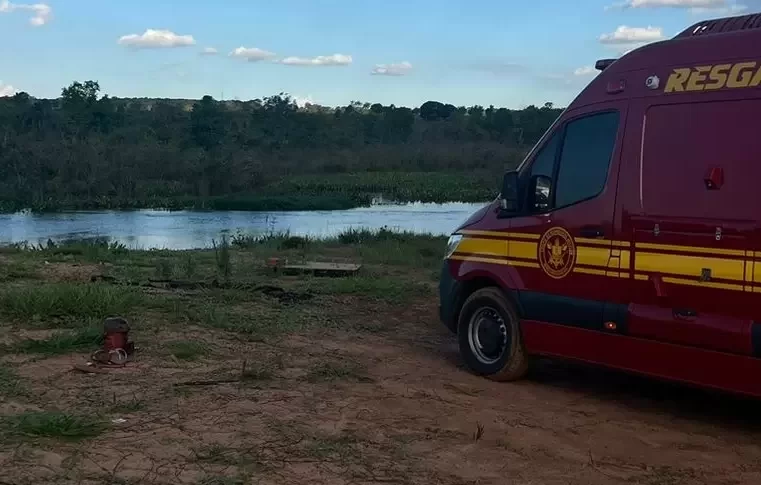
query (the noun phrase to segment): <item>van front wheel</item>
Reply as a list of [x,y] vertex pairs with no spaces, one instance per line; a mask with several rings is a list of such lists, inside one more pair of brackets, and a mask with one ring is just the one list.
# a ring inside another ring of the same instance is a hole
[[510,381],[519,379],[525,375],[528,369],[528,359],[522,341],[517,313],[512,305],[498,288],[490,287],[478,290],[469,296],[465,302],[460,313],[458,323],[458,336],[460,352],[466,364],[476,373],[496,381]]

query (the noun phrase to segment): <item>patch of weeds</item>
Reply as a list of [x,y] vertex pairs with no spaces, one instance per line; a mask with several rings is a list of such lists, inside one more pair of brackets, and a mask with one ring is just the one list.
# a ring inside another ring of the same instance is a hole
[[404,303],[415,297],[426,295],[432,292],[430,285],[408,281],[398,278],[383,276],[363,275],[351,277],[320,280],[319,284],[312,283],[314,292],[331,295],[353,295],[367,297],[392,303]]
[[169,343],[169,348],[172,356],[180,360],[193,361],[208,355],[210,352],[209,348],[203,343],[192,341],[177,341]]
[[225,281],[229,281],[232,272],[232,268],[230,248],[230,244],[226,235],[223,234],[220,242],[218,243],[212,239],[212,243],[214,251],[216,264],[219,274]]
[[325,328],[337,325],[325,313],[318,308],[285,306],[278,306],[270,304],[264,305],[247,306],[239,312],[220,308],[211,303],[198,308],[186,310],[185,317],[188,323],[204,325],[209,327],[241,334],[249,336],[252,340],[262,340],[315,327]]
[[160,259],[156,261],[155,273],[158,278],[163,279],[171,279],[173,274],[173,266],[171,262],[167,259]]
[[40,276],[34,268],[19,262],[12,262],[5,264],[0,264],[0,281],[13,281],[27,279],[40,279]]
[[134,398],[128,401],[118,402],[114,404],[110,407],[110,412],[113,414],[128,414],[140,411],[146,408],[146,404],[144,401]]
[[6,431],[12,434],[31,437],[53,438],[67,440],[78,440],[95,437],[105,431],[107,425],[101,420],[91,416],[79,416],[56,412],[29,412],[18,415],[4,418],[2,422]]
[[17,396],[23,394],[24,390],[20,377],[16,371],[9,366],[0,364],[0,395],[8,397]]
[[280,244],[280,248],[285,250],[296,249],[308,249],[310,241],[307,237],[294,236],[290,236],[283,239]]
[[73,284],[60,283],[56,284],[27,286],[10,288],[0,293],[0,313],[8,317],[20,320],[26,320],[38,318],[49,319],[65,317],[76,318],[104,318],[109,315],[123,314],[129,311],[142,300],[142,295],[133,289],[119,287],[103,284]]
[[192,252],[186,252],[182,257],[180,263],[180,269],[184,278],[191,279],[195,277],[197,272],[197,263],[195,258]]
[[357,363],[353,362],[321,362],[307,372],[307,380],[311,382],[326,382],[347,381],[370,382],[371,380],[367,375],[364,367]]
[[355,437],[346,435],[335,437],[316,437],[308,444],[307,449],[308,454],[319,459],[326,459],[332,457],[339,457],[343,459],[361,456],[360,450],[356,448],[358,441]]
[[103,342],[103,332],[101,327],[97,326],[90,326],[68,331],[58,333],[47,339],[39,340],[29,339],[19,342],[10,348],[17,353],[28,353],[50,355],[62,355],[82,351],[93,350],[101,346]]
[[191,387],[181,386],[173,386],[172,388],[172,392],[175,397],[181,397],[186,398],[191,396],[192,395],[192,391]]
[[247,365],[243,370],[241,374],[241,381],[254,382],[269,381],[274,378],[274,372],[271,365],[264,362],[263,364]]
[[126,254],[130,251],[124,244],[116,241],[112,241],[106,237],[95,237],[89,238],[72,239],[56,242],[49,239],[45,245],[41,243],[37,245],[25,243],[21,247],[22,250],[28,252],[35,252],[43,254],[47,256],[80,256],[86,260],[95,261],[103,261],[110,260],[113,256]]

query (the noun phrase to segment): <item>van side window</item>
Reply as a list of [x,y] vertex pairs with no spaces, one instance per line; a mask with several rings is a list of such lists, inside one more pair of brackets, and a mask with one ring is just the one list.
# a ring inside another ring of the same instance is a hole
[[535,158],[530,168],[530,176],[542,175],[552,179],[559,138],[560,138],[559,134],[556,132],[541,149],[541,150]]
[[605,112],[581,118],[570,122],[566,127],[555,190],[555,208],[561,208],[596,196],[601,193],[605,185],[619,127],[619,112]]

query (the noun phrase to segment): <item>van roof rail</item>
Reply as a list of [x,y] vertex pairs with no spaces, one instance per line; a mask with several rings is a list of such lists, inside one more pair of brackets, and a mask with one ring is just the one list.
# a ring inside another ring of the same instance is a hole
[[745,30],[761,28],[761,14],[751,14],[740,16],[728,17],[702,21],[695,24],[678,34],[673,38],[682,38],[709,35]]

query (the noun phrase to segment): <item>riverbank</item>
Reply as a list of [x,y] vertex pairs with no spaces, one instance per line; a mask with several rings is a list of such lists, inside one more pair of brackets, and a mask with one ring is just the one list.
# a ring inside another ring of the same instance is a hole
[[[352,232],[324,242],[281,237],[250,239],[204,251],[133,251],[118,245],[76,243],[33,249],[3,248],[0,258],[0,482],[25,484],[236,485],[283,483],[449,485],[469,483],[502,484],[507,479],[523,483],[613,485],[699,482],[704,484],[759,483],[757,404],[610,372],[581,369],[554,364],[535,369],[531,378],[514,384],[496,383],[473,375],[462,366],[454,337],[438,322],[436,289],[445,239],[387,232]],[[90,374],[72,369],[100,345],[103,318],[114,314],[128,318],[138,350],[134,361],[123,368]],[[281,275],[266,267],[271,257],[362,263],[356,276],[331,278]]]
[[377,198],[403,203],[409,202],[440,203],[453,201],[464,202],[479,202],[492,199],[496,193],[497,177],[486,173],[406,172],[364,172],[343,174],[298,176],[283,178],[263,186],[253,192],[201,197],[185,194],[159,194],[149,197],[129,199],[114,197],[104,197],[60,199],[0,200],[0,213],[10,213],[28,209],[38,213],[80,210],[128,210],[143,209],[245,211],[297,211],[342,210],[368,206]]

